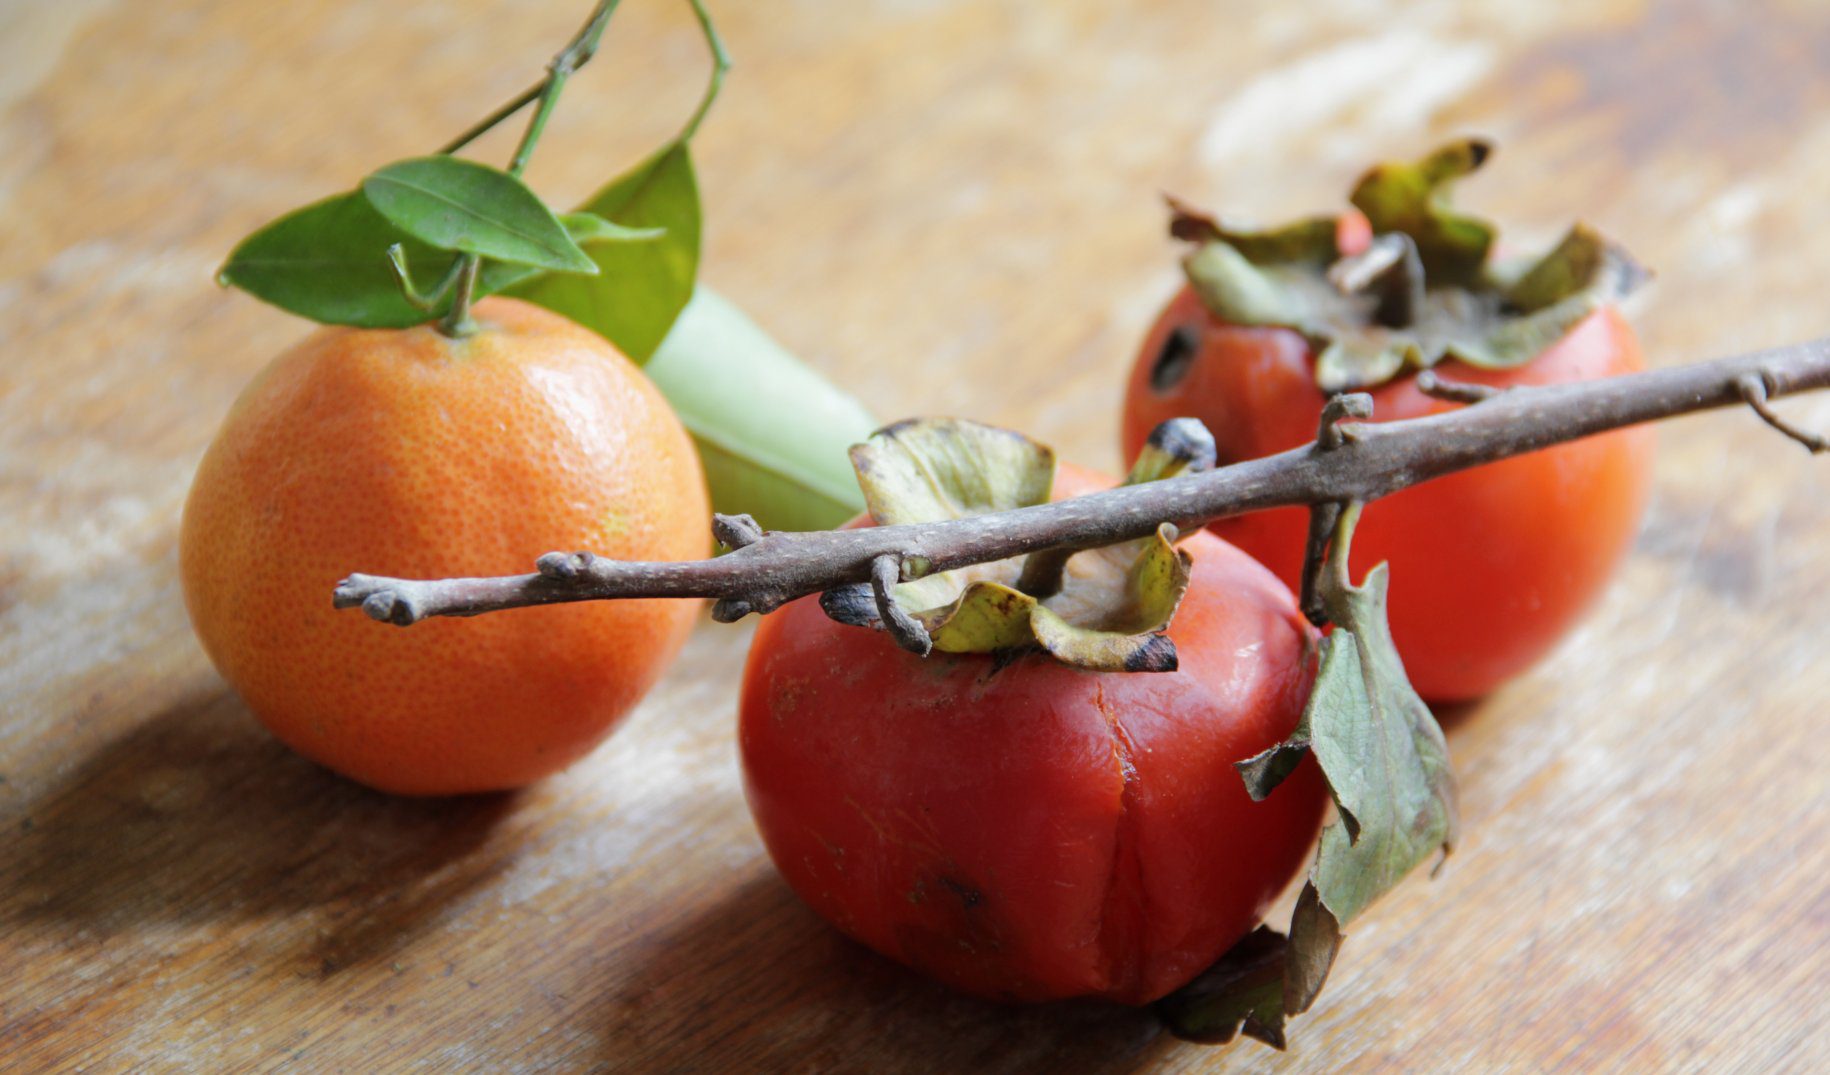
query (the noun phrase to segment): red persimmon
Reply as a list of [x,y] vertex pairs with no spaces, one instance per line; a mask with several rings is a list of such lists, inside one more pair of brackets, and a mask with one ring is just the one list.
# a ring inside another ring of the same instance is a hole
[[[748,800],[765,844],[783,877],[813,909],[848,935],[955,988],[993,999],[1031,1001],[1089,995],[1145,1003],[1186,983],[1246,934],[1301,867],[1319,825],[1327,793],[1311,760],[1264,802],[1252,803],[1232,765],[1284,739],[1296,725],[1313,681],[1313,635],[1286,587],[1247,556],[1208,533],[1197,533],[1182,544],[1193,557],[1192,581],[1168,631],[1180,654],[1178,671],[1157,673],[1090,673],[1037,653],[1013,658],[936,652],[924,659],[900,650],[882,633],[832,623],[812,597],[794,602],[762,620],[749,653],[741,697],[740,742]],[[1064,466],[1057,480],[1057,498],[1110,484]]]
[[[1649,492],[1652,430],[1641,426],[1521,456],[1419,485],[1368,505],[1357,530],[1351,557],[1355,578],[1380,561],[1392,565],[1389,623],[1410,680],[1423,697],[1442,701],[1478,698],[1528,668],[1555,645],[1593,602],[1632,543]],[[1228,325],[1210,314],[1187,287],[1167,306],[1145,341],[1124,402],[1123,445],[1134,452],[1157,422],[1171,416],[1197,416],[1213,431],[1222,465],[1281,452],[1312,441],[1326,398],[1315,385],[1312,350],[1300,334],[1285,328]],[[1451,361],[1436,368],[1443,378],[1499,387],[1552,384],[1625,374],[1645,368],[1635,336],[1617,309],[1596,310],[1531,362],[1509,370],[1481,370]],[[1308,514],[1298,507],[1220,519],[1210,529],[1261,561],[1292,587],[1299,586]],[[1457,407],[1423,394],[1409,376],[1372,388],[1375,422],[1413,418]],[[1192,345],[1183,376],[1163,388],[1152,383],[1152,371],[1177,332]]]
[[[1206,246],[1187,262],[1191,281],[1174,296],[1147,334],[1132,370],[1123,409],[1121,446],[1134,452],[1156,424],[1169,417],[1197,417],[1212,431],[1222,466],[1281,452],[1313,441],[1329,389],[1368,391],[1375,422],[1414,418],[1462,406],[1427,396],[1417,385],[1416,365],[1431,364],[1442,379],[1500,388],[1590,380],[1643,370],[1640,347],[1615,302],[1644,276],[1623,252],[1580,225],[1530,270],[1488,257],[1496,241],[1492,227],[1448,208],[1446,187],[1488,158],[1484,142],[1450,144],[1416,164],[1382,166],[1359,181],[1354,211],[1266,233],[1244,234],[1179,206],[1173,233]],[[1652,432],[1643,426],[1547,449],[1413,487],[1366,506],[1351,551],[1355,577],[1382,561],[1391,563],[1390,626],[1410,679],[1421,696],[1445,702],[1483,696],[1545,655],[1591,605],[1632,543],[1650,488]],[[1217,520],[1210,528],[1299,588],[1308,519],[1304,509],[1288,508]],[[1365,299],[1335,293],[1364,266]],[[1408,284],[1414,287],[1406,304],[1389,301]],[[1366,264],[1381,252],[1388,269]]]

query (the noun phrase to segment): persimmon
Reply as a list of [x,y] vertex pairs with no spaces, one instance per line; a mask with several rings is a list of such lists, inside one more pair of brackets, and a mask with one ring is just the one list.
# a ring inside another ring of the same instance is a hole
[[709,509],[700,465],[687,433],[656,388],[605,339],[559,316],[517,300],[490,297],[475,306],[476,333],[454,339],[427,325],[405,329],[322,328],[270,364],[242,393],[200,464],[182,519],[180,562],[186,608],[210,658],[263,724],[291,748],[355,780],[394,793],[431,795],[513,788],[552,773],[583,755],[611,731],[671,662],[696,617],[696,602],[648,600],[531,608],[478,620],[431,622],[411,631],[388,630],[335,611],[325,595],[355,563],[417,577],[492,574],[555,549],[583,549],[630,560],[692,559],[709,551]]
[[[886,635],[834,623],[813,597],[797,600],[762,620],[744,672],[739,733],[748,802],[773,861],[797,894],[840,930],[878,951],[964,991],[995,999],[1033,1001],[1088,995],[1143,1004],[1187,983],[1256,925],[1269,902],[1300,869],[1321,821],[1327,793],[1314,763],[1305,763],[1267,800],[1252,802],[1233,765],[1279,743],[1297,724],[1313,681],[1314,638],[1288,589],[1250,558],[1209,533],[1196,532],[1181,543],[1192,562],[1188,585],[1166,633],[1181,656],[1175,669],[1145,673],[1074,668],[1047,653],[933,653],[925,660],[897,647]],[[1109,486],[1109,480],[1064,464],[1054,485],[1057,499]]]
[[[1488,224],[1448,209],[1446,186],[1488,157],[1484,143],[1454,143],[1416,164],[1382,166],[1362,179],[1353,197],[1358,210],[1265,233],[1242,233],[1183,210],[1173,230],[1205,246],[1187,261],[1191,279],[1167,304],[1144,339],[1130,376],[1123,408],[1121,448],[1133,451],[1157,423],[1173,415],[1198,417],[1214,432],[1220,463],[1237,463],[1311,442],[1328,396],[1344,390],[1370,393],[1373,422],[1415,418],[1464,405],[1430,396],[1418,386],[1420,367],[1444,379],[1492,389],[1591,380],[1643,370],[1637,339],[1616,303],[1642,276],[1622,252],[1580,224],[1536,263],[1489,256],[1496,237]],[[1651,485],[1652,431],[1637,427],[1542,450],[1398,492],[1366,507],[1352,551],[1356,575],[1383,561],[1391,563],[1390,626],[1411,682],[1428,699],[1454,702],[1483,696],[1545,656],[1594,602],[1633,542]],[[1304,561],[1307,513],[1297,507],[1216,520],[1210,528],[1298,587]]]

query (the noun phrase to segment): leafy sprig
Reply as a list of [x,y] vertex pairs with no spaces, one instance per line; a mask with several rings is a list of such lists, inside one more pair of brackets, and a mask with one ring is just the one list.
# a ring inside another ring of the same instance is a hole
[[[398,328],[434,321],[451,336],[469,332],[469,305],[485,295],[507,292],[555,310],[599,332],[639,363],[652,355],[693,293],[700,252],[701,214],[689,143],[717,96],[730,61],[702,0],[689,0],[713,58],[711,77],[693,114],[674,137],[638,164],[612,179],[576,213],[557,214],[520,179],[568,77],[592,57],[618,0],[600,0],[584,28],[550,64],[545,78],[435,154],[398,161],[373,171],[353,190],[288,213],[243,239],[217,274],[220,282],[317,322],[368,328]],[[531,103],[537,108],[507,169],[450,155]]]

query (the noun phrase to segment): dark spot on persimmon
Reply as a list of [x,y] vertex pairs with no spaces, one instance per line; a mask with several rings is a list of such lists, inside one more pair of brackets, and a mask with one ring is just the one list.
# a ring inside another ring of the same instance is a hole
[[969,910],[978,906],[982,901],[982,895],[975,887],[942,874],[939,878],[940,882],[960,900],[963,907]]
[[1193,325],[1186,324],[1175,327],[1167,336],[1151,368],[1150,383],[1153,390],[1162,393],[1170,391],[1185,379],[1191,367],[1199,346],[1198,329]]

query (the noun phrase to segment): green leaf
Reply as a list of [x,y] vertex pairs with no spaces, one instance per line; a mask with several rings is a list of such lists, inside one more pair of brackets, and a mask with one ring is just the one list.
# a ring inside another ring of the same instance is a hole
[[1340,822],[1325,830],[1312,877],[1323,904],[1343,926],[1422,862],[1453,845],[1456,831],[1455,791],[1444,738],[1430,711],[1408,683],[1386,621],[1387,567],[1380,563],[1358,587],[1347,587],[1329,597],[1330,614],[1338,626],[1325,641],[1321,669],[1300,729],[1323,770],[1340,814]]
[[217,275],[221,283],[241,289],[280,308],[321,323],[375,328],[406,327],[437,318],[441,310],[428,312],[406,301],[388,261],[387,248],[400,243],[411,270],[421,281],[439,278],[448,268],[453,255],[433,249],[401,231],[375,210],[359,191],[321,200],[277,219],[248,236],[233,251]]
[[559,220],[573,240],[582,246],[600,242],[643,242],[662,238],[666,233],[666,229],[661,227],[639,228],[621,225],[590,212],[578,211],[560,216]]
[[1287,740],[1238,765],[1253,799],[1264,799],[1308,752],[1317,756],[1341,820],[1325,830],[1312,878],[1323,904],[1343,926],[1427,858],[1452,846],[1456,833],[1456,796],[1444,738],[1430,711],[1409,685],[1385,618],[1388,569],[1381,563],[1368,573],[1362,585],[1327,587],[1326,602],[1336,629],[1323,640],[1320,670],[1300,724]]
[[1253,264],[1331,261],[1339,255],[1337,240],[1340,218],[1332,216],[1308,217],[1269,229],[1232,227],[1178,199],[1171,196],[1168,200],[1172,215],[1170,229],[1172,237],[1197,244],[1218,241],[1227,243]]
[[473,254],[496,260],[569,273],[596,274],[599,270],[545,204],[518,177],[479,162],[441,155],[404,160],[381,168],[363,180],[362,190],[376,210],[402,231],[436,248]]
[[[570,236],[579,244],[604,241],[647,241],[658,236],[634,229],[624,229],[590,213],[568,213],[557,218]],[[475,297],[498,293],[547,273],[544,269],[529,265],[486,259],[482,262]],[[439,252],[446,258],[452,257],[449,253]]]
[[[1236,765],[1253,800],[1263,800],[1309,754],[1313,754],[1335,802],[1339,819],[1325,828],[1307,883],[1293,914],[1290,932],[1279,956],[1282,968],[1281,1018],[1308,1010],[1324,983],[1343,938],[1343,928],[1424,861],[1451,850],[1458,836],[1457,795],[1442,731],[1407,679],[1389,630],[1386,607],[1388,572],[1384,563],[1373,568],[1358,587],[1348,582],[1349,547],[1361,506],[1352,503],[1341,511],[1320,580],[1320,592],[1335,630],[1323,640],[1320,668],[1300,724],[1286,741]],[[1250,995],[1207,1002],[1225,1013],[1253,999]]]
[[693,294],[700,249],[701,217],[695,177],[687,145],[675,141],[606,186],[580,208],[631,228],[663,228],[666,233],[652,242],[591,244],[587,254],[601,271],[592,277],[543,275],[517,285],[510,293],[556,311],[603,335],[634,361],[647,362]]
[[732,304],[702,284],[644,370],[667,397],[699,448],[714,509],[727,515],[750,514],[767,530],[822,530],[838,526],[866,508],[848,458],[848,447],[867,438],[878,424],[861,404],[801,363]]
[[[1174,547],[1176,528],[1164,523],[1154,538],[1144,543],[1128,570],[1121,571],[1103,602],[1090,602],[1085,595],[1073,595],[1069,607],[1082,615],[1072,619],[1050,607],[1042,599],[997,581],[971,581],[951,603],[913,613],[927,631],[935,649],[955,653],[991,653],[1037,645],[1063,663],[1086,670],[1136,672],[1172,671],[1178,666],[1175,645],[1163,634],[1189,585],[1192,557]],[[900,601],[930,593],[933,582],[944,582],[948,575],[937,575],[897,588]]]

